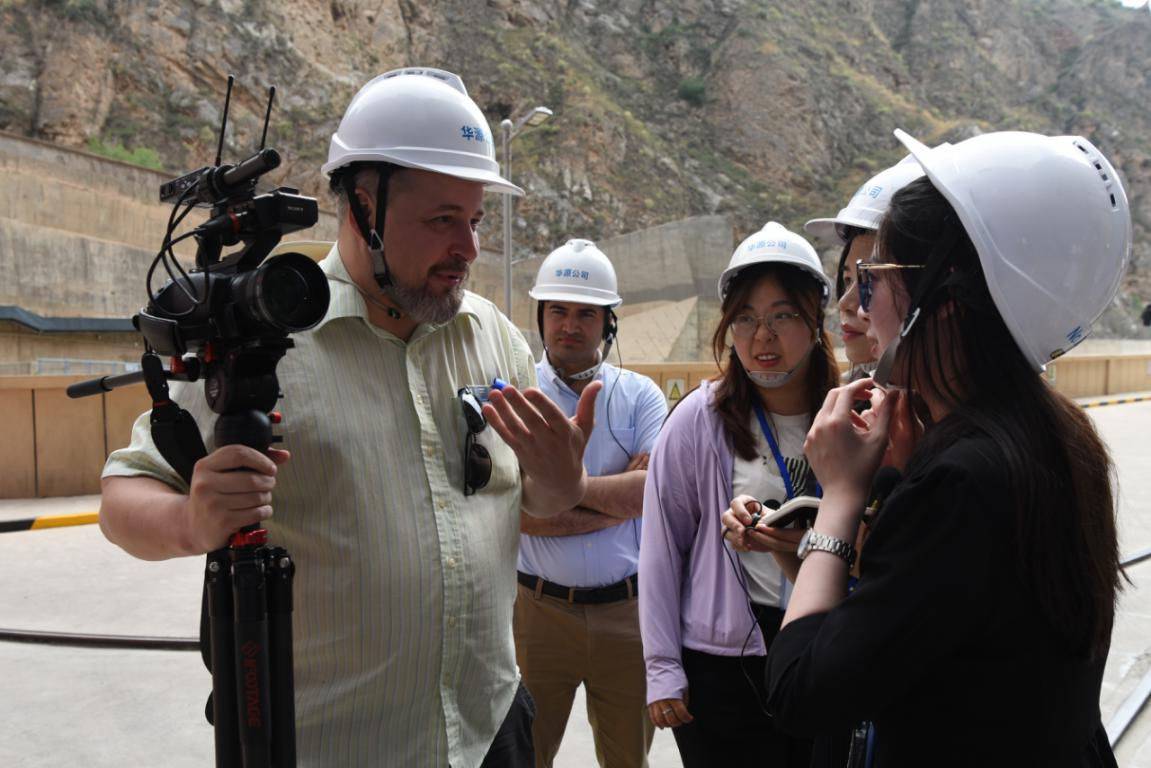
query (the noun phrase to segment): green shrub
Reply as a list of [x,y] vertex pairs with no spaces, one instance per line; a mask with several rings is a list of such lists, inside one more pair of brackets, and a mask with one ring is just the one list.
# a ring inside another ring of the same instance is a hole
[[159,153],[151,148],[141,147],[131,150],[118,143],[107,143],[97,138],[89,139],[88,147],[89,151],[100,156],[123,162],[142,166],[156,170],[164,170]]
[[701,78],[688,78],[681,81],[679,85],[677,94],[679,98],[695,106],[702,106],[706,100],[706,84]]
[[87,22],[106,27],[110,22],[111,14],[105,3],[101,3],[97,0],[48,0],[47,6],[54,9],[64,18],[73,22]]

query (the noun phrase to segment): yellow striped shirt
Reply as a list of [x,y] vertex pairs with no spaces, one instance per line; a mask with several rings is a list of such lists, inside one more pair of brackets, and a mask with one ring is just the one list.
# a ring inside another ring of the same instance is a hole
[[[468,292],[457,317],[443,326],[420,326],[407,343],[369,323],[364,305],[334,248],[323,263],[333,300],[321,326],[294,336],[296,345],[278,365],[284,421],[279,430],[293,459],[279,471],[269,529],[272,543],[287,547],[297,563],[294,626],[299,762],[300,766],[478,766],[511,703],[518,681],[511,628],[521,489],[517,458],[489,427],[478,436],[494,458],[492,481],[475,496],[463,496],[464,419],[455,393],[462,385],[490,383],[496,375],[522,388],[535,385],[534,365],[525,338],[489,301]],[[145,475],[187,490],[150,442],[148,413],[136,422],[131,446],[110,456],[103,475]],[[212,417],[199,383],[173,387],[173,398],[198,419],[210,451]]]

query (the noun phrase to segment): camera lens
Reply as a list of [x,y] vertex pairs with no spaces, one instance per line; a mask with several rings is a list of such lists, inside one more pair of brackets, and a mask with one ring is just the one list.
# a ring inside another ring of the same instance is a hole
[[261,289],[261,298],[265,305],[266,314],[272,318],[285,318],[285,322],[290,322],[295,316],[296,310],[308,300],[308,285],[304,279],[297,271],[290,269],[278,269],[272,268],[263,278]]
[[238,309],[258,325],[268,329],[289,333],[305,330],[318,324],[328,310],[329,292],[326,276],[314,261],[301,253],[286,253],[269,258],[253,271],[236,276],[233,293]]

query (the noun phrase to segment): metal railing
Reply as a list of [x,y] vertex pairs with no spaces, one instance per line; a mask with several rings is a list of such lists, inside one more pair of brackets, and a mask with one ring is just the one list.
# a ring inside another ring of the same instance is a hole
[[[1122,703],[1106,726],[1110,745],[1114,749],[1143,709],[1151,695],[1151,670],[1143,676],[1133,691]],[[1126,569],[1151,558],[1151,547],[1130,555],[1120,561],[1121,568]]]

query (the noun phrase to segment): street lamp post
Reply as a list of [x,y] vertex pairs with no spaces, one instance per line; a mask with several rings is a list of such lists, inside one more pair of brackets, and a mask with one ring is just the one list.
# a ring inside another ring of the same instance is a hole
[[[510,143],[523,129],[535,127],[541,124],[554,114],[550,108],[537,106],[514,121],[510,119],[504,119],[501,123],[503,169],[503,178],[512,182]],[[504,312],[510,319],[512,315],[512,195],[503,195],[504,257]]]

